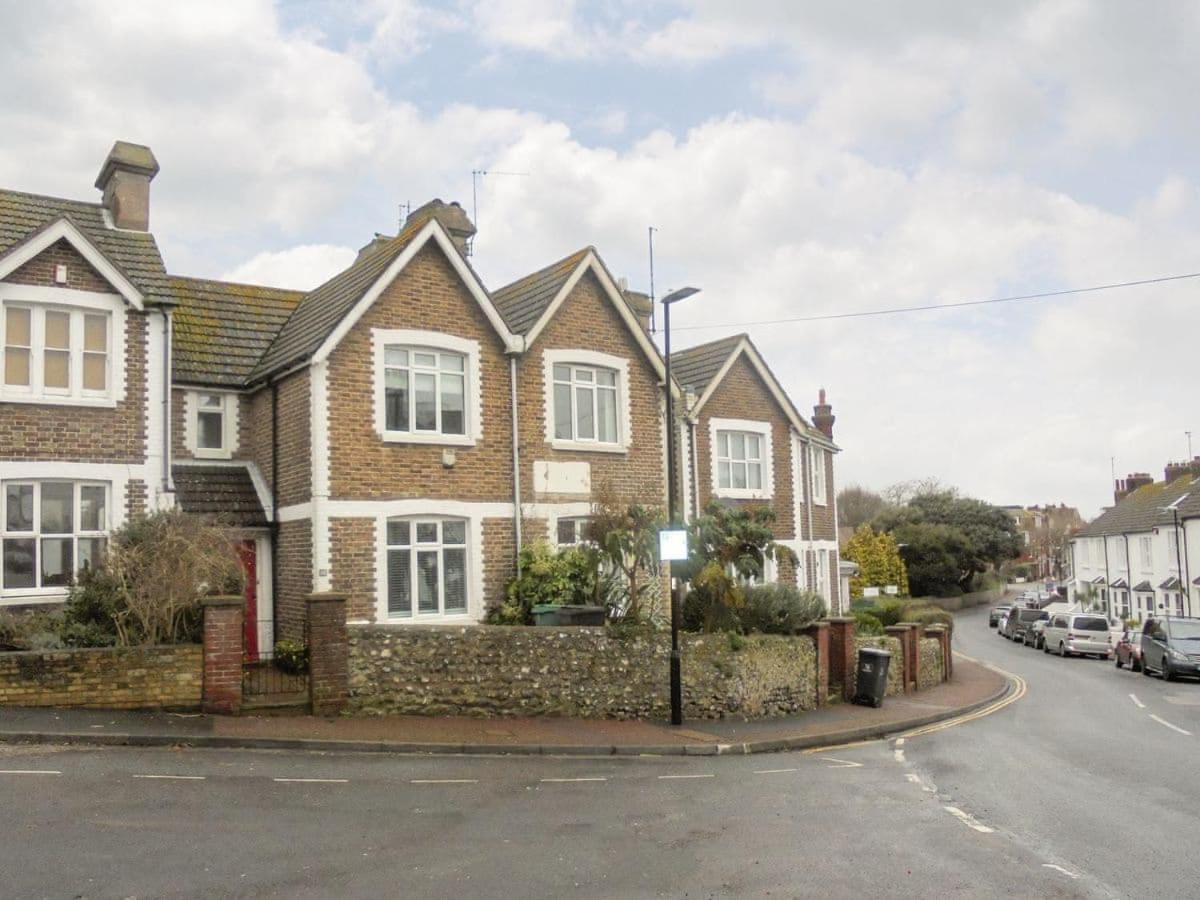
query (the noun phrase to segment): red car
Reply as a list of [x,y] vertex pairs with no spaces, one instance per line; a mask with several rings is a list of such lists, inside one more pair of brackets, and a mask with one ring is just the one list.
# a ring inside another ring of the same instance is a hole
[[1118,669],[1128,665],[1131,671],[1137,672],[1142,670],[1141,632],[1126,629],[1116,646],[1115,655],[1115,664]]

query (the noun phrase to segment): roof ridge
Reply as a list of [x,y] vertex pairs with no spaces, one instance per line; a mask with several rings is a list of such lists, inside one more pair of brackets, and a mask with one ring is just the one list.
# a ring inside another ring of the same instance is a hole
[[587,245],[552,262],[534,271],[520,277],[490,292],[494,297],[513,288],[522,283],[535,278],[548,272],[565,263],[575,257],[580,257],[589,252],[596,252],[594,245]]
[[0,193],[11,194],[34,199],[47,200],[62,203],[69,203],[99,209],[103,209],[103,203],[99,201],[92,201],[80,200],[48,194],[43,194],[9,188],[0,187]]
[[174,280],[182,280],[197,283],[225,285],[235,287],[252,288],[260,290],[266,290],[296,294],[303,296],[308,292],[304,289],[288,288],[249,282],[233,281],[222,279],[207,278],[199,276],[168,274],[168,278]]

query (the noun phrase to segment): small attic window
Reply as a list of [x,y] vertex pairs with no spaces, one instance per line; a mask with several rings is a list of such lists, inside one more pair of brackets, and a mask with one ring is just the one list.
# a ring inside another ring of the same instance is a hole
[[185,442],[187,450],[196,458],[230,459],[237,448],[238,420],[238,398],[236,394],[221,392],[189,391],[185,404]]

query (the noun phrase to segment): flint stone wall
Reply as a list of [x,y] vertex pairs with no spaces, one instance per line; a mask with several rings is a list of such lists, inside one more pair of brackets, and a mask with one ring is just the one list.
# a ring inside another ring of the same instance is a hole
[[[351,626],[349,630],[349,713],[360,715],[410,714],[500,716],[567,716],[591,718],[650,719],[669,716],[669,636],[661,633],[617,634],[605,627],[401,626]],[[751,718],[788,715],[815,708],[816,659],[812,638],[758,635],[744,638],[736,651],[727,635],[683,635],[684,714],[688,719]]]
[[198,644],[154,647],[108,648],[0,653],[0,706],[97,708],[102,709],[192,709],[200,706],[202,683],[202,649]]
[[943,657],[940,641],[936,638],[930,638],[922,637],[919,642],[920,665],[918,690],[924,690],[935,686],[943,682],[945,678]]

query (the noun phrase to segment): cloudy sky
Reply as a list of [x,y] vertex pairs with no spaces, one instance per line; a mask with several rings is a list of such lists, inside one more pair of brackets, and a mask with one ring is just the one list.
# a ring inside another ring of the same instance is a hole
[[0,186],[87,199],[100,162],[116,137],[151,144],[162,166],[152,197],[152,225],[172,271],[308,288],[346,264],[374,232],[394,233],[400,206],[438,196],[472,205],[472,170],[478,170],[476,266],[492,288],[590,243],[634,288],[647,288],[647,226],[656,226],[657,288],[696,284],[704,291],[676,311],[680,346],[748,330],[803,410],[825,385],[838,417],[839,481],[876,487],[930,475],[997,503],[1067,502],[1093,515],[1110,495],[1110,471],[1154,471],[1187,453],[1186,429],[1200,430],[1196,367],[1199,279],[1037,302],[883,317],[765,325],[772,320],[1048,291],[1200,271],[1200,120],[1193,91],[1200,80],[1200,5],[1190,2],[908,0],[901,4],[737,0],[562,2],[543,0],[213,2],[1,2]]

